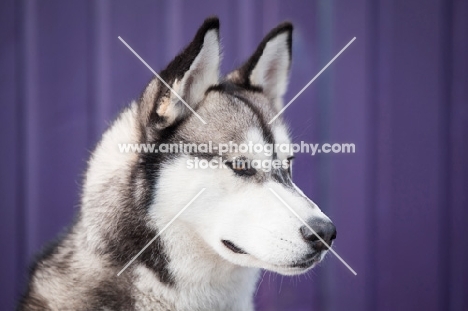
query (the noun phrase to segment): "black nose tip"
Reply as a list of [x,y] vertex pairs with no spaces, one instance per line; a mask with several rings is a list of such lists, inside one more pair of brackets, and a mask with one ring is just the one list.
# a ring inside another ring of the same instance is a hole
[[315,250],[319,251],[328,249],[328,247],[320,240],[318,236],[329,246],[330,246],[332,242],[336,237],[337,234],[335,225],[330,221],[324,220],[312,220],[309,225],[315,232],[315,233],[311,231],[308,227],[304,226],[300,228],[301,236],[302,234],[303,239],[310,243],[314,248]]

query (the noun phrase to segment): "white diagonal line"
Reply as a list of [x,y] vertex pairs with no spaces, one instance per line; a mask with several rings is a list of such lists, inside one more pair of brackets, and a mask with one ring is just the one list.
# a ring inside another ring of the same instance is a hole
[[203,188],[191,201],[187,203],[187,205],[178,212],[164,228],[160,230],[156,236],[142,248],[140,252],[131,259],[125,266],[116,276],[120,276],[128,267],[131,264],[149,247],[149,245],[153,243],[170,225],[188,208],[206,189],[207,188]]
[[323,67],[323,69],[312,78],[295,96],[282,108],[280,112],[279,112],[270,120],[268,124],[270,124],[284,112],[288,107],[290,105],[304,92],[306,88],[310,86],[331,64],[355,41],[356,37],[355,37],[340,51],[339,51],[337,55]]
[[331,252],[350,270],[354,275],[358,275],[357,274],[354,269],[352,269],[335,251],[317,234],[300,216],[282,199],[272,188],[268,188],[286,207],[314,234],[328,249]]
[[125,40],[118,36],[118,38],[135,56],[153,73],[167,88],[171,90],[171,91],[193,114],[198,117],[203,124],[207,124],[201,117],[201,116],[194,111],[181,97],[178,93],[165,82],[148,64],[140,57],[138,53],[137,53],[127,44]]

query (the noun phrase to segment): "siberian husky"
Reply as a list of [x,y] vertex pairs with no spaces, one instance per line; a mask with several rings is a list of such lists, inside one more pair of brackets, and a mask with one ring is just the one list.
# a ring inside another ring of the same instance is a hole
[[[270,156],[233,150],[222,156],[224,169],[189,169],[187,164],[195,157],[213,160],[218,154],[202,153],[120,152],[118,144],[207,143],[290,143],[287,127],[281,117],[269,122],[282,108],[290,68],[293,26],[289,23],[282,23],[267,34],[251,57],[240,67],[221,79],[219,72],[220,60],[219,23],[218,18],[209,18],[202,25],[191,43],[159,74],[167,86],[156,77],[149,82],[139,99],[131,103],[118,117],[103,135],[89,161],[82,192],[80,211],[67,233],[37,259],[32,269],[27,291],[18,307],[22,310],[254,310],[253,297],[261,268],[285,275],[303,274],[321,261],[336,236],[336,230],[332,222],[292,181],[289,167],[276,167],[269,171],[234,165],[233,161],[259,158],[290,163],[292,154],[288,152],[275,152]],[[118,272],[186,206],[203,188],[207,189],[119,276]],[[291,207],[316,233],[309,230],[284,204]]]

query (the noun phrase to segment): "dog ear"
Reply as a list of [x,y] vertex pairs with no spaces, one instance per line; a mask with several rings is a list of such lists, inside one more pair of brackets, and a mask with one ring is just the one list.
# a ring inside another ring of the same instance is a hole
[[228,75],[227,79],[237,84],[241,84],[245,87],[261,88],[266,96],[274,102],[275,106],[279,111],[282,107],[282,96],[285,94],[288,82],[289,71],[291,63],[292,37],[293,25],[288,22],[284,22],[268,33],[259,45],[253,55],[238,69]]
[[174,58],[164,70],[160,73],[160,77],[173,89],[171,90],[162,82],[156,77],[148,84],[143,93],[140,100],[140,115],[144,125],[154,127],[161,129],[168,127],[183,119],[192,113],[189,108],[196,110],[197,106],[201,102],[205,95],[205,91],[211,86],[219,82],[220,49],[219,36],[219,22],[218,18],[215,17],[206,19],[196,34],[192,42],[178,55]]

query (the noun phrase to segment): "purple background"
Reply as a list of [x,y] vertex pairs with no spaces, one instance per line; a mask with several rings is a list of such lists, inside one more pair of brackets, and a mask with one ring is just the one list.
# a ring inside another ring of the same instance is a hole
[[468,84],[468,1],[456,0],[252,1],[26,1],[3,0],[0,5],[0,253],[0,309],[11,310],[24,284],[27,264],[40,247],[70,223],[77,207],[81,178],[89,153],[105,128],[121,108],[138,96],[152,74],[116,37],[121,35],[155,70],[160,70],[190,40],[205,17],[216,13],[220,18],[224,52],[223,73],[241,63],[254,49],[266,32],[286,18],[295,24],[291,83],[285,99],[290,100],[353,36],[358,39],[284,112],[292,127],[295,140],[321,143],[350,142],[356,144],[356,154],[299,156],[294,168],[296,182],[336,223],[338,230],[336,250],[359,274],[355,277],[332,255],[317,269],[304,276],[290,278],[266,273],[256,296],[258,310],[468,310]]

